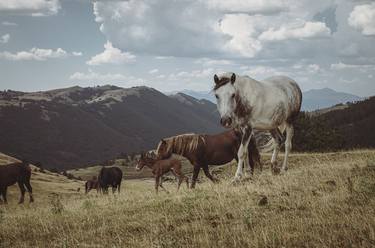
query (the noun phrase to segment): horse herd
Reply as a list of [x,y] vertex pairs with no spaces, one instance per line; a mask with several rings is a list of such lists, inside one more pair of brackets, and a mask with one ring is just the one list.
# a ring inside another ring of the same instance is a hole
[[[285,172],[288,168],[287,163],[294,131],[293,126],[294,121],[300,111],[302,100],[302,94],[297,82],[285,76],[272,77],[259,82],[247,76],[238,76],[233,73],[223,73],[221,76],[214,75],[214,86],[213,91],[217,100],[217,104],[221,125],[230,130],[214,135],[192,134],[178,135],[160,140],[155,152],[142,153],[137,162],[136,169],[140,170],[146,166],[152,170],[155,178],[155,189],[157,193],[159,187],[163,188],[161,177],[168,172],[172,172],[178,180],[178,189],[183,181],[189,186],[189,179],[183,174],[180,160],[173,158],[173,154],[181,155],[191,162],[193,169],[192,181],[190,187],[194,189],[200,169],[204,170],[205,176],[214,182],[218,181],[210,173],[208,165],[219,165],[226,164],[234,159],[238,162],[234,181],[240,180],[245,166],[249,167],[251,173],[253,173],[255,164],[261,165],[259,152],[254,135],[254,130],[262,132],[269,132],[272,138],[268,145],[273,147],[273,153],[271,159],[272,168],[275,172],[279,169],[277,165],[277,158],[281,145],[285,143],[285,154],[283,163],[280,170]],[[6,197],[7,187],[17,182],[20,188],[21,196],[19,203],[24,203],[25,186],[30,194],[30,202],[33,202],[32,189],[30,183],[31,169],[27,162],[0,166],[0,195],[6,203]],[[107,194],[110,185],[113,192],[120,191],[122,176],[122,171],[116,167],[107,168],[103,167],[98,176],[86,182],[85,188],[87,194],[92,188]]]

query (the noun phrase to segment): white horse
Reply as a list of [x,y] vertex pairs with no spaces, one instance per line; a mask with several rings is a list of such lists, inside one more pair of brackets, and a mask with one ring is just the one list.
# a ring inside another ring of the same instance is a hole
[[242,175],[243,164],[248,165],[247,157],[248,145],[253,133],[253,128],[258,130],[269,131],[274,145],[274,149],[271,161],[273,169],[277,169],[277,156],[281,145],[284,141],[283,132],[286,131],[285,150],[285,157],[281,170],[285,172],[288,168],[287,162],[288,157],[292,144],[291,144],[294,131],[293,126],[293,122],[300,111],[302,100],[302,93],[297,83],[290,78],[283,76],[276,76],[260,81],[255,80],[247,76],[237,76],[233,73],[225,73],[219,76],[215,75],[214,78],[215,85],[214,92],[217,99],[217,105],[221,118],[221,124],[226,128],[235,128],[241,130],[242,134],[242,139],[240,147],[238,151],[238,165],[234,180],[240,179]]

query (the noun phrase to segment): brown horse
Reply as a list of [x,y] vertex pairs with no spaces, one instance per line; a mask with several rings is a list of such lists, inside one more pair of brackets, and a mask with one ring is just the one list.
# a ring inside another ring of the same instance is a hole
[[98,194],[98,191],[99,193],[100,187],[99,182],[96,176],[92,176],[94,177],[92,179],[87,181],[85,184],[85,191],[86,195],[91,189],[96,189]]
[[[200,169],[203,168],[204,173],[211,181],[216,182],[217,180],[209,173],[208,165],[222,165],[228,163],[234,159],[238,161],[237,153],[241,143],[241,133],[234,130],[230,130],[219,134],[213,135],[185,134],[163,139],[159,142],[156,153],[159,159],[164,159],[168,158],[174,153],[186,157],[194,167],[191,187],[194,189]],[[255,162],[261,165],[259,152],[256,146],[255,138],[253,137],[250,142],[248,148],[248,156],[251,174],[253,174]]]
[[112,193],[114,194],[117,188],[119,194],[120,192],[121,184],[123,176],[123,174],[120,168],[116,167],[111,167],[107,168],[103,166],[99,173],[98,177],[99,187],[103,194],[108,194],[108,189],[110,185],[112,188]]
[[21,196],[19,201],[19,205],[24,202],[24,195],[26,190],[25,186],[29,192],[30,202],[34,201],[32,194],[32,188],[30,184],[31,169],[28,163],[23,161],[24,162],[19,162],[6,165],[0,166],[0,196],[2,196],[4,203],[7,203],[7,187],[17,183],[19,187],[21,192]]
[[182,182],[186,180],[187,188],[189,188],[189,184],[188,179],[182,172],[181,168],[182,166],[180,161],[176,159],[171,159],[173,158],[161,160],[156,158],[156,157],[149,154],[142,153],[140,158],[137,163],[136,168],[138,171],[142,170],[144,166],[150,167],[155,178],[155,189],[157,194],[159,185],[163,190],[168,191],[163,187],[161,177],[168,172],[172,172],[178,179],[178,184],[177,191],[178,191]]

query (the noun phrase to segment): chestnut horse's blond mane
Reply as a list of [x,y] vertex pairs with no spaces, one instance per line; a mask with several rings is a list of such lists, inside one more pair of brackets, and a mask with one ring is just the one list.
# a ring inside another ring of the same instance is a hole
[[194,152],[197,148],[199,143],[199,139],[205,142],[204,138],[200,135],[199,134],[189,133],[190,134],[185,134],[179,135],[164,139],[166,141],[167,147],[167,151],[169,151],[172,149],[173,153],[179,154],[181,155],[185,154],[189,152]]

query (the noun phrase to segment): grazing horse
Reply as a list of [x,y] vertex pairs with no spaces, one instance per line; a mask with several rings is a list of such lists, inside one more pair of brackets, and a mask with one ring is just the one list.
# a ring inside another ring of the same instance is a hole
[[96,176],[92,176],[94,177],[92,179],[87,181],[85,184],[85,191],[86,195],[91,189],[96,189],[98,194],[98,191],[99,193],[100,187],[99,182]]
[[141,170],[146,166],[150,168],[155,178],[155,189],[157,194],[159,186],[166,191],[162,184],[162,179],[161,181],[162,176],[168,172],[172,172],[178,180],[177,192],[178,191],[182,182],[186,180],[187,188],[189,188],[189,184],[188,179],[183,173],[181,169],[182,167],[181,162],[177,159],[170,158],[168,159],[162,159],[164,160],[159,159],[155,156],[151,156],[147,154],[142,153],[140,158],[137,163],[136,168],[137,172]]
[[108,187],[110,186],[112,187],[112,191],[114,194],[117,188],[119,194],[120,192],[121,183],[123,175],[122,170],[117,167],[111,167],[109,168],[103,167],[100,172],[98,178],[99,186],[103,193],[108,193]]
[[217,100],[217,105],[221,118],[220,122],[226,128],[234,128],[240,130],[242,134],[241,146],[238,151],[239,160],[234,180],[239,180],[242,174],[243,163],[247,162],[248,145],[253,135],[253,129],[270,132],[274,146],[273,154],[271,160],[272,166],[275,170],[277,166],[277,157],[280,147],[284,140],[282,133],[286,130],[285,151],[285,155],[283,164],[280,170],[285,171],[288,169],[287,165],[288,155],[291,149],[293,133],[293,123],[295,119],[300,111],[302,100],[302,93],[297,83],[293,80],[284,76],[276,76],[260,81],[255,80],[247,76],[237,76],[233,73],[225,73],[219,76],[215,75],[214,78],[215,85],[213,89]]
[[[196,181],[200,170],[202,167],[206,176],[213,182],[218,181],[209,173],[208,165],[222,165],[228,163],[234,159],[238,160],[237,153],[240,146],[241,134],[233,129],[219,134],[212,135],[185,134],[163,139],[159,142],[156,152],[157,156],[161,159],[169,158],[174,153],[186,157],[194,167],[191,188],[195,188]],[[253,137],[248,148],[249,154],[251,154],[249,163],[251,172],[252,174],[254,170],[254,165],[256,162],[260,164],[259,153],[255,143],[255,139]]]
[[31,168],[27,162],[23,161],[24,162],[19,162],[6,165],[0,166],[0,196],[2,196],[4,203],[7,203],[7,187],[17,183],[19,187],[21,192],[21,196],[19,201],[19,205],[24,202],[24,195],[26,190],[25,187],[27,188],[30,199],[30,203],[34,201],[32,194],[32,188],[30,182],[31,172]]

